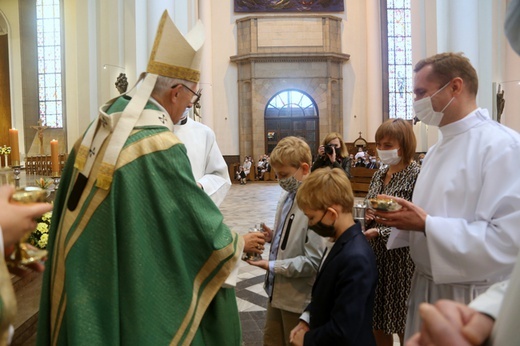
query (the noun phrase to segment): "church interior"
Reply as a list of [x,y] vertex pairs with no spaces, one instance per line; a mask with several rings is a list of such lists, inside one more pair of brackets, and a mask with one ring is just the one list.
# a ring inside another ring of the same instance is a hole
[[[288,10],[264,7],[277,1],[146,0],[0,0],[0,147],[14,148],[9,129],[17,129],[19,165],[23,167],[19,184],[31,185],[39,177],[55,178],[56,168],[51,166],[51,141],[56,141],[60,172],[71,149],[98,115],[99,106],[133,87],[146,67],[161,14],[166,10],[182,33],[186,35],[199,20],[204,24],[205,40],[202,50],[199,87],[202,91],[199,106],[190,110],[190,118],[211,127],[228,167],[233,184],[228,196],[220,208],[228,225],[242,234],[259,222],[273,223],[277,199],[281,191],[274,178],[241,186],[234,179],[234,173],[246,155],[256,159],[270,153],[280,139],[290,135],[305,137],[314,154],[325,136],[332,131],[340,133],[352,154],[360,147],[375,154],[375,131],[387,118],[400,117],[414,123],[413,130],[417,139],[417,154],[426,152],[439,138],[438,129],[413,120],[413,65],[422,58],[441,52],[463,52],[477,70],[479,78],[478,105],[488,110],[493,119],[520,132],[520,118],[515,110],[520,109],[520,58],[507,43],[502,29],[508,0],[373,0],[315,1],[336,5]],[[262,289],[263,271],[242,265],[237,292],[242,323],[244,345],[260,345],[266,296]],[[20,312],[15,327],[15,344],[34,345],[38,313],[40,273],[24,278],[13,278]],[[2,150],[0,157],[0,184],[13,183],[13,158]],[[261,9],[239,7],[246,4],[265,4]],[[278,1],[300,5],[305,1]],[[398,35],[396,27],[406,32]]]

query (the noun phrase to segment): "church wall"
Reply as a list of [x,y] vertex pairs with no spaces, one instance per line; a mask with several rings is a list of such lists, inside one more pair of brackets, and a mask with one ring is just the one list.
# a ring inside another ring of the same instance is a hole
[[[97,107],[115,93],[114,78],[122,69],[107,71],[101,67],[107,63],[123,67],[131,87],[140,72],[144,70],[148,56],[149,37],[154,37],[157,23],[151,19],[162,9],[155,8],[159,0],[138,1],[110,0],[83,1],[79,0],[66,0],[64,4],[64,36],[66,71],[66,103],[68,150],[97,114]],[[520,118],[510,114],[520,106],[520,92],[517,83],[506,84],[520,79],[520,59],[508,46],[503,35],[503,15],[507,0],[463,1],[463,7],[448,0],[412,0],[413,32],[413,61],[436,53],[438,48],[471,51],[471,60],[477,62],[481,83],[478,104],[492,110],[494,105],[493,83],[500,82],[507,88],[503,122],[514,128],[520,129]],[[179,20],[188,13],[188,20],[181,25],[191,27],[196,16],[194,8],[207,23],[210,43],[205,62],[210,64],[202,67],[203,110],[209,113],[201,119],[215,130],[218,142],[224,155],[237,155],[239,150],[238,98],[237,67],[229,58],[237,53],[237,35],[236,20],[247,15],[233,13],[233,1],[220,1],[217,7],[211,0],[184,0],[175,2],[173,18]],[[357,1],[345,0],[345,13],[329,13],[342,19],[342,52],[350,55],[350,60],[343,65],[342,107],[344,116],[342,132],[346,141],[354,141],[360,133],[370,142],[381,121],[381,70],[380,66],[378,0]],[[5,15],[11,27],[9,38],[12,125],[20,129],[20,137],[24,136],[23,126],[22,75],[18,0],[0,0],[0,9]],[[420,125],[413,127],[418,139],[418,151],[424,151],[437,141],[437,129]],[[475,6],[468,17],[464,6]],[[26,152],[25,144],[21,142],[21,151]],[[252,85],[242,87],[252,89]]]
[[[233,12],[233,1],[226,1],[212,7],[211,21],[213,37],[212,64],[213,122],[219,146],[224,155],[237,155],[239,151],[238,97],[237,68],[230,60],[230,56],[237,54],[237,36],[236,19],[248,16],[243,14],[238,15]],[[343,65],[343,77],[344,81],[343,102],[344,127],[336,130],[345,135],[345,140],[352,141],[359,136],[358,132],[367,133],[368,117],[377,123],[381,124],[381,113],[367,115],[367,103],[380,104],[380,97],[372,97],[372,90],[367,89],[366,75],[371,69],[367,64],[367,59],[366,8],[365,2],[346,0],[344,13],[330,13],[331,15],[342,18],[342,52],[351,55],[351,60]],[[355,114],[356,123],[352,120]]]
[[[0,0],[0,11],[2,11],[9,26],[8,40],[9,50],[9,67],[11,94],[10,92],[11,106],[11,126],[18,129],[20,138],[24,138],[23,113],[22,88],[22,71],[21,54],[20,39],[19,12],[18,1],[14,0]],[[20,152],[25,152],[24,140],[20,140]]]

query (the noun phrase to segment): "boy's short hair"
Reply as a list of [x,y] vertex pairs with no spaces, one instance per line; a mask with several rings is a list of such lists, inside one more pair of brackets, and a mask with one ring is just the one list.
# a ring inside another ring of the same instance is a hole
[[292,167],[299,168],[301,163],[306,163],[311,165],[312,161],[312,154],[309,146],[303,139],[292,136],[281,139],[271,153],[270,160],[271,166],[287,165]]
[[354,202],[354,196],[350,182],[344,171],[338,168],[325,167],[314,171],[306,178],[298,189],[296,196],[297,203],[300,209],[320,210],[324,210],[335,204],[340,205],[345,213],[351,213]]

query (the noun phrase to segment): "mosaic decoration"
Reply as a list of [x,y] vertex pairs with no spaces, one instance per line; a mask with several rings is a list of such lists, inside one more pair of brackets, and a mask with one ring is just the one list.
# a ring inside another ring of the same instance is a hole
[[413,104],[413,75],[412,56],[411,33],[411,19],[410,0],[387,0],[387,15],[388,43],[389,107],[389,118],[402,118],[408,120],[414,119]]
[[234,11],[237,12],[340,12],[344,11],[344,0],[234,0]]
[[61,32],[61,23],[60,0],[36,0],[37,31],[38,78],[39,110],[39,118],[47,126],[55,128],[59,128],[63,127],[62,63]]

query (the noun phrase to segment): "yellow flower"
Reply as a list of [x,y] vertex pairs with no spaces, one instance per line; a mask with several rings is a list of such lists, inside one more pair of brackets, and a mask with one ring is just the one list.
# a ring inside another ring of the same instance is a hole
[[38,242],[39,247],[43,249],[47,246],[48,240],[48,234],[42,234],[39,241]]
[[42,215],[42,218],[41,216],[42,221],[47,222],[45,223],[50,223],[50,221],[52,217],[52,211],[48,212]]
[[41,222],[39,223],[38,224],[36,230],[41,232],[42,233],[48,233],[49,229],[49,227],[47,223]]

